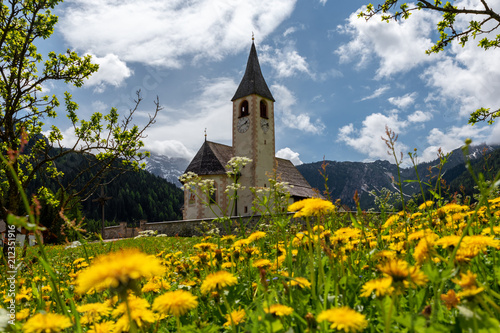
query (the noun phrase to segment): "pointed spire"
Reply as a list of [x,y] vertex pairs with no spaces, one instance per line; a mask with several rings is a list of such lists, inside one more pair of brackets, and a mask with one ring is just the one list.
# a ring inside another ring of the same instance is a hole
[[256,94],[268,99],[274,102],[275,101],[266,83],[261,71],[256,49],[253,40],[253,34],[252,37],[252,44],[249,56],[245,73],[234,96],[233,95],[232,101],[252,94]]

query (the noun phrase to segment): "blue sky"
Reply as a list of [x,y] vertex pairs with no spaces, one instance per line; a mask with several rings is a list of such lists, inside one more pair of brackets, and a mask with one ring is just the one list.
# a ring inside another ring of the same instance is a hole
[[[437,37],[434,31],[440,16],[423,11],[416,13],[406,22],[385,23],[376,18],[366,22],[355,14],[368,2],[357,0],[345,1],[323,0],[195,0],[191,1],[163,0],[70,0],[55,9],[60,18],[53,37],[42,45],[40,50],[62,52],[69,48],[82,54],[91,53],[101,69],[82,88],[76,89],[57,84],[44,86],[44,92],[59,94],[68,88],[79,105],[82,118],[96,111],[106,113],[113,105],[123,114],[130,108],[136,91],[141,88],[143,100],[135,119],[140,124],[154,108],[153,100],[158,96],[163,109],[144,141],[147,149],[167,156],[191,158],[203,143],[205,127],[209,141],[231,144],[231,99],[244,73],[253,31],[263,74],[275,98],[276,150],[279,156],[291,159],[296,164],[319,161],[323,159],[341,161],[371,161],[383,158],[393,162],[382,139],[386,124],[399,135],[397,148],[405,154],[417,147],[421,161],[435,159],[438,147],[447,152],[459,147],[468,136],[476,143],[500,143],[500,124],[467,126],[468,114],[479,107],[499,108],[500,104],[500,50],[481,51],[473,40],[464,48],[455,44],[440,54],[426,55],[425,51]],[[67,142],[72,140],[71,130],[62,116],[55,121],[66,134]],[[493,0],[490,5],[499,7],[500,0]],[[466,0],[459,3],[478,3],[478,1]],[[466,18],[456,24],[468,24]]]

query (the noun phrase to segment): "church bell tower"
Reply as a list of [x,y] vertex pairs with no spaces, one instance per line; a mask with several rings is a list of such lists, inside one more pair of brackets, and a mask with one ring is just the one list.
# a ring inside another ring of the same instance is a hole
[[[243,186],[260,187],[269,186],[268,177],[275,167],[275,137],[274,114],[274,99],[262,75],[255,45],[252,40],[252,44],[245,73],[232,100],[233,104],[233,144],[234,156],[248,157],[253,161],[244,168],[240,181]],[[237,210],[244,213],[245,207]]]

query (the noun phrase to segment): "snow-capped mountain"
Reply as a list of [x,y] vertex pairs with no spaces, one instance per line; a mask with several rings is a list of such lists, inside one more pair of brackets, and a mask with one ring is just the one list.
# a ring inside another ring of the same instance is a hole
[[189,164],[190,160],[183,158],[170,157],[153,153],[152,152],[150,157],[145,159],[146,166],[146,170],[153,174],[161,177],[174,184],[180,188],[181,184],[178,180],[178,177],[182,175]]

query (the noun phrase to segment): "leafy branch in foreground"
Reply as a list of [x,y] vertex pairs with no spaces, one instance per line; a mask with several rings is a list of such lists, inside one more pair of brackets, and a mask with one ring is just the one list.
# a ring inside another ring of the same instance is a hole
[[[464,7],[453,6],[451,2],[444,3],[440,0],[429,1],[425,0],[421,0],[414,4],[396,0],[386,0],[378,5],[368,4],[365,10],[360,12],[358,16],[368,21],[374,17],[379,17],[384,21],[388,22],[408,19],[414,11],[425,10],[441,14],[441,19],[437,24],[436,29],[440,36],[433,46],[426,51],[427,54],[442,52],[451,42],[456,41],[463,47],[468,42],[470,38],[474,39],[482,37],[479,41],[477,46],[487,50],[491,48],[496,48],[500,46],[500,34],[494,35],[494,34],[500,26],[500,14],[491,7],[486,0],[482,0],[476,6]],[[469,120],[470,125],[482,121],[486,121],[490,124],[493,124],[496,118],[500,117],[500,109],[494,110],[493,111],[489,108],[480,108],[471,113]],[[461,24],[464,21],[457,21],[458,17],[469,20],[468,25]]]

